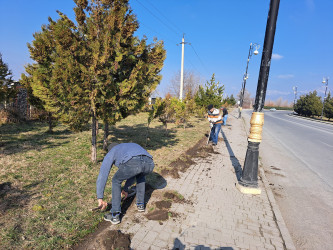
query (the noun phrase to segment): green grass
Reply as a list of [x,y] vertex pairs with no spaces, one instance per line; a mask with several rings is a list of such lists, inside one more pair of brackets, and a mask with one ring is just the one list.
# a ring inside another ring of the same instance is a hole
[[[90,161],[91,137],[90,130],[78,133],[70,132],[66,126],[58,125],[51,134],[46,132],[48,128],[46,123],[34,122],[25,124],[9,124],[0,126],[1,135],[0,148],[0,184],[10,183],[10,190],[0,190],[0,240],[2,249],[20,249],[24,248],[45,249],[56,249],[69,248],[79,240],[94,230],[102,219],[102,213],[94,213],[89,210],[96,206],[95,184],[101,162],[105,153],[101,148],[103,133],[101,125],[98,136],[98,163],[93,165]],[[134,142],[144,146],[153,156],[156,165],[155,172],[147,177],[147,181],[153,186],[158,184],[161,178],[158,173],[165,167],[198,141],[208,129],[207,121],[193,118],[190,122],[191,127],[184,129],[171,124],[166,134],[161,122],[153,121],[149,130],[149,139],[146,146],[146,133],[147,113],[142,113],[135,116],[131,116],[110,128],[109,141],[126,142]],[[105,197],[111,197],[111,177],[105,190]],[[117,168],[113,168],[111,174],[115,172]]]

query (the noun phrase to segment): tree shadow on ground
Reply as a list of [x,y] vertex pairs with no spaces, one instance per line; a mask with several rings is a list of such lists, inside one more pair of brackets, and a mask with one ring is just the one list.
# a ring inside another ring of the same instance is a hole
[[[177,237],[174,241],[174,245],[172,249],[175,250],[182,250],[189,249],[189,247],[185,247],[187,246],[181,242]],[[195,246],[191,246],[190,250],[191,249],[198,250],[211,250],[212,248],[202,245],[199,245]],[[233,250],[233,248],[231,247],[217,247],[219,248],[214,248],[214,250]]]
[[0,184],[0,197],[1,201],[0,206],[0,215],[3,214],[8,210],[25,207],[24,206],[29,202],[31,198],[35,193],[32,193],[27,190],[31,188],[36,186],[41,182],[36,182],[25,186],[21,189],[17,187],[14,187],[11,182],[5,182]]
[[239,181],[241,177],[242,173],[242,168],[240,163],[236,157],[226,136],[222,129],[221,128],[221,133],[224,140],[224,141],[229,153],[230,159],[234,168],[237,180]]
[[144,147],[149,150],[153,150],[165,147],[176,145],[180,141],[176,137],[177,130],[171,129],[165,130],[164,125],[149,128],[148,137],[146,141],[147,130],[147,126],[143,124],[138,124],[131,126],[126,125],[116,126],[111,127],[110,132],[112,142],[133,142],[138,144]]
[[[58,140],[62,140],[67,139],[72,132],[65,128],[54,132],[47,132],[40,130],[41,123],[34,123],[30,122],[23,125],[18,125],[8,124],[0,126],[1,131],[0,138],[1,138],[0,145],[0,154],[9,155],[35,150],[39,151],[46,148],[51,148],[60,146],[68,142],[70,140],[62,141],[61,143],[57,142],[52,142],[51,139]],[[29,132],[32,133],[25,134]]]

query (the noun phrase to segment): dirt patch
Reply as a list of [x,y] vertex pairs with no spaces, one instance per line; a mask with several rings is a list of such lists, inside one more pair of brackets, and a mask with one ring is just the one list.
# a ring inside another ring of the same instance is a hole
[[161,174],[164,176],[171,176],[171,177],[176,179],[180,178],[180,176],[178,170],[179,169],[174,168],[172,169],[162,169]]
[[106,247],[106,249],[130,249],[131,240],[130,239],[130,235],[128,234],[121,233],[121,231],[115,230],[110,230],[112,231],[107,231],[106,236],[104,239],[103,244],[104,247]]
[[163,221],[168,220],[169,216],[168,211],[163,209],[157,209],[159,210],[155,210],[151,212],[146,215],[145,215],[148,220],[152,220]]
[[90,241],[77,247],[74,247],[75,250],[98,249],[105,250],[111,250],[118,249],[129,250],[131,242],[129,234],[125,234],[123,233],[119,230],[103,230],[105,231],[101,233],[93,238],[90,239]]
[[269,166],[272,168],[270,169],[278,170],[282,170],[279,168],[274,166]]
[[181,155],[181,157],[174,161],[169,164],[169,166],[161,171],[161,174],[165,176],[168,175],[174,178],[180,178],[179,173],[180,172],[185,172],[191,165],[195,164],[194,158],[205,158],[211,155],[212,154],[218,154],[218,152],[215,152],[212,146],[210,145],[206,145],[207,141],[207,137],[203,137],[200,141]]
[[171,206],[171,202],[169,201],[159,201],[155,202],[156,207],[159,209],[169,209]]
[[165,192],[164,195],[165,198],[172,200],[176,202],[180,202],[184,199],[180,199],[175,193],[169,192]]
[[134,217],[133,222],[138,224],[139,222],[140,224],[140,219],[138,217]]
[[193,205],[193,202],[184,198],[180,195],[173,192],[170,192],[168,191],[164,193],[163,197],[172,201],[173,202],[179,203],[182,204],[188,204]]
[[180,216],[180,215],[174,212],[169,211],[173,202],[180,203],[185,203],[192,204],[192,203],[186,200],[180,195],[175,192],[169,191],[156,195],[163,200],[156,201],[154,202],[152,208],[155,209],[144,216],[149,220],[165,221],[166,220],[171,219],[175,221],[176,218]]

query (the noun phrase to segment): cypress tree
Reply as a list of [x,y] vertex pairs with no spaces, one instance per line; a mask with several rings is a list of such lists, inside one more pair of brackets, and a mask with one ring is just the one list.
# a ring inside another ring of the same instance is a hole
[[70,125],[72,129],[80,130],[92,118],[92,161],[96,162],[96,123],[97,119],[103,120],[105,125],[105,141],[107,138],[108,124],[114,124],[121,119],[141,108],[147,100],[151,92],[155,89],[161,78],[159,74],[165,58],[165,52],[162,41],[147,45],[146,37],[140,40],[133,34],[139,27],[138,23],[128,4],[128,0],[75,0],[76,5],[74,9],[77,25],[64,14],[58,11],[60,17],[56,22],[49,18],[49,24],[42,27],[42,31],[34,35],[35,40],[29,47],[31,56],[36,62],[31,73],[33,80],[31,84],[34,94],[44,102],[45,109],[54,113],[58,119]]

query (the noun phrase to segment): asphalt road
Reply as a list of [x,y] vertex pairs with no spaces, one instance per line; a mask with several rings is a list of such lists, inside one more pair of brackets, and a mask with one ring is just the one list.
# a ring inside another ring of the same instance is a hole
[[[263,139],[260,145],[259,151],[260,158],[280,209],[293,240],[297,249],[333,249],[333,125],[327,124],[292,116],[290,111],[265,111],[263,133]],[[247,125],[252,111],[244,111],[244,117]]]

